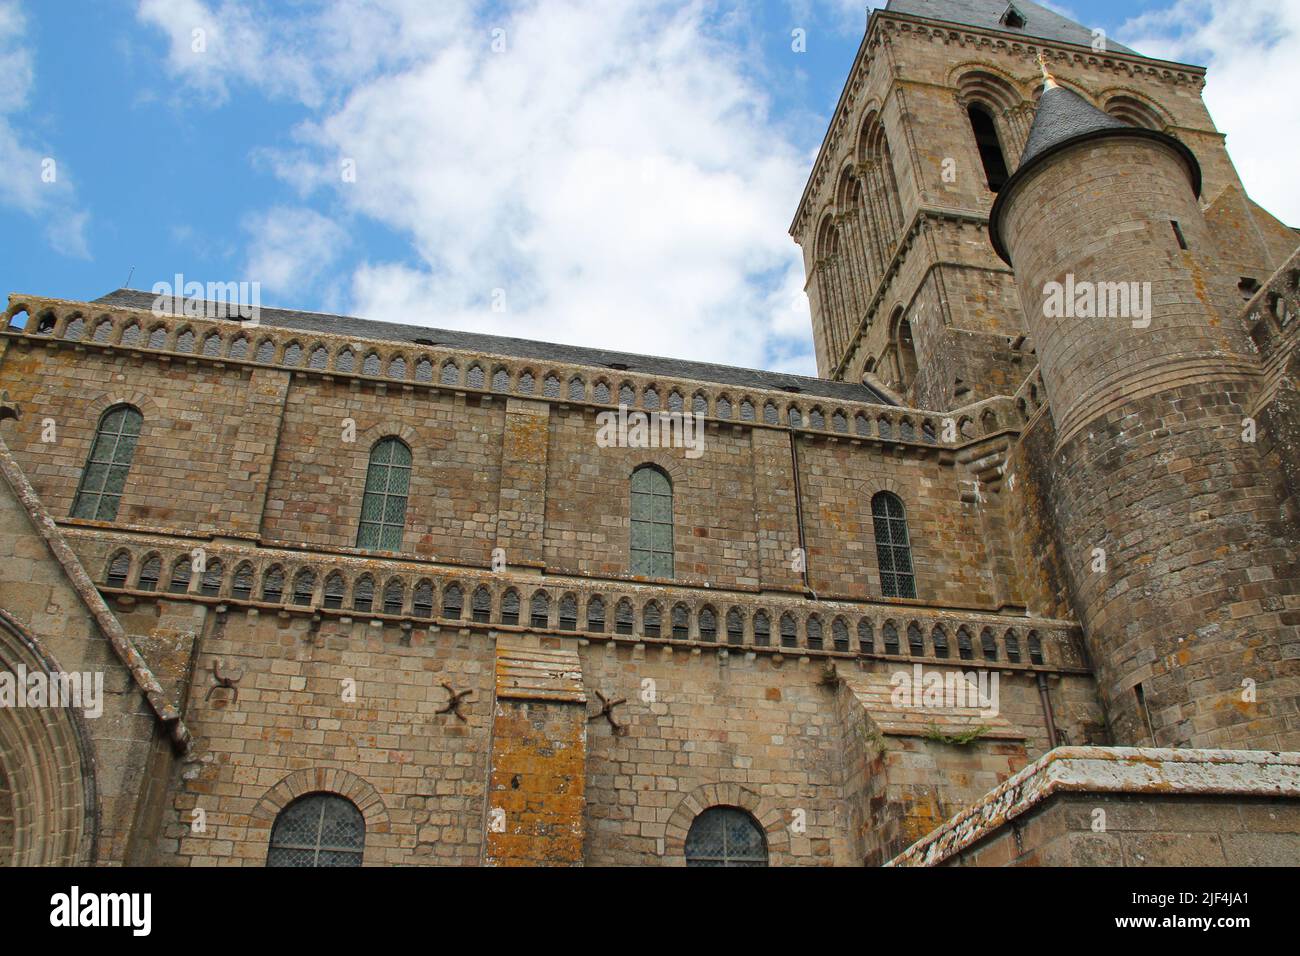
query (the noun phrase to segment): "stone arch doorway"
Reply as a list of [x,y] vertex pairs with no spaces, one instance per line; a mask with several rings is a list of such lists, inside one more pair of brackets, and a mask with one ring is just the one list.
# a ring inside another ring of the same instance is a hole
[[[0,865],[32,866],[55,865],[89,865],[95,860],[97,801],[91,744],[81,714],[70,707],[1,706],[0,711]],[[0,674],[5,675],[11,689],[19,689],[18,677],[28,673],[57,674],[61,669],[40,643],[8,612],[0,608]]]

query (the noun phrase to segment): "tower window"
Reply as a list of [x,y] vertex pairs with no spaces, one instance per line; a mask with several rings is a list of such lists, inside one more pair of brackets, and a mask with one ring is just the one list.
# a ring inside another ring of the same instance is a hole
[[1171,225],[1180,249],[1187,250],[1188,246],[1179,222],[1175,220],[1171,220]]
[[1008,179],[1008,171],[992,115],[982,104],[972,103],[967,110],[969,118],[984,169],[989,190],[995,193],[999,192]]
[[1013,29],[1021,29],[1025,27],[1027,21],[1024,15],[1012,4],[1010,4],[1000,18],[1000,22],[1006,26]]

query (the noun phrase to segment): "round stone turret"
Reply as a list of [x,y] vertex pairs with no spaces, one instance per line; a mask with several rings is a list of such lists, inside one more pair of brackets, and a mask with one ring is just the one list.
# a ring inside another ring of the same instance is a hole
[[1049,399],[1054,452],[1047,494],[1070,578],[1072,600],[1084,627],[1115,744],[1273,748],[1284,737],[1297,700],[1284,660],[1297,641],[1296,626],[1287,623],[1297,590],[1293,543],[1281,518],[1273,476],[1254,445],[1242,439],[1259,369],[1238,317],[1220,314],[1208,278],[1213,247],[1199,204],[1200,168],[1191,150],[1170,135],[1121,123],[1049,79],[1021,163],[999,194],[991,215],[990,234],[997,251],[1012,267]]

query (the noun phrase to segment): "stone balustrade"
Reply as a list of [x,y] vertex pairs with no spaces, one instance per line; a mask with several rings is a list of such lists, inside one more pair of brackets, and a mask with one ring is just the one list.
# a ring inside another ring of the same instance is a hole
[[402,560],[343,555],[308,557],[290,550],[145,543],[127,534],[116,544],[106,534],[73,528],[66,529],[106,594],[129,600],[164,598],[287,613],[357,619],[403,626],[518,628],[604,639],[740,648],[749,651],[803,655],[850,655],[902,660],[948,661],[1004,669],[1038,669],[1087,673],[1077,626],[1070,622],[988,612],[928,607],[916,602],[849,602],[604,580],[556,579],[482,570],[446,568]]
[[1018,404],[1009,396],[995,397],[952,412],[939,412],[805,396],[797,398],[783,391],[743,388],[625,373],[589,366],[552,366],[532,360],[290,329],[248,325],[232,320],[208,320],[14,295],[4,315],[3,335],[24,341],[43,340],[55,348],[61,345],[194,362],[277,367],[303,375],[356,380],[386,389],[396,386],[469,393],[512,395],[561,404],[699,414],[716,423],[747,427],[769,427],[907,445],[957,448],[1001,431],[1020,429],[1035,406]]

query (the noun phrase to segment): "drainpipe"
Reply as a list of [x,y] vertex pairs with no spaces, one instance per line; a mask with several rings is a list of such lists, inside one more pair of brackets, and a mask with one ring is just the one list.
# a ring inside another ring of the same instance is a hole
[[1052,751],[1057,745],[1057,735],[1047,679],[1043,673],[1038,673],[1036,677],[1041,700],[1049,744],[1047,749]]
[[799,460],[797,449],[797,432],[791,428],[790,435],[792,470],[794,484],[796,519],[799,549],[803,557],[802,579],[806,596],[810,596],[813,600],[817,600],[817,596],[811,587],[809,571],[809,564],[806,546]]

